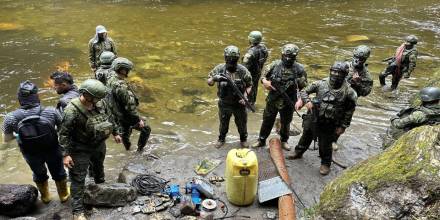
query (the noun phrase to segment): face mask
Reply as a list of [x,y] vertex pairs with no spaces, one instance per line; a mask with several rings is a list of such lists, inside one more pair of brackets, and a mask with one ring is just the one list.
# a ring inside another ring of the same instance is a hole
[[282,55],[282,61],[285,66],[289,67],[293,65],[296,59],[296,56],[290,56]]
[[238,57],[227,57],[225,58],[226,64],[226,68],[228,71],[229,72],[235,72],[237,68],[238,61]]
[[359,68],[363,67],[364,63],[365,63],[366,59],[358,57],[353,57],[352,63],[354,67]]
[[406,43],[405,45],[405,49],[412,49],[413,47],[413,45],[409,43]]
[[334,89],[339,89],[342,85],[345,79],[346,78],[342,76],[338,74],[340,73],[334,72],[332,71],[330,75],[329,80],[330,86]]

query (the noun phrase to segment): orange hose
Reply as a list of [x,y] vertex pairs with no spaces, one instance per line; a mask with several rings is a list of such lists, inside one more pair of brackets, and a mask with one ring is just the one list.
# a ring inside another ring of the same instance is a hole
[[[291,187],[291,181],[289,176],[288,171],[285,165],[285,161],[282,148],[281,147],[281,143],[280,139],[276,138],[272,138],[269,142],[270,149],[269,147],[271,157],[279,173],[281,178]],[[295,202],[292,194],[288,194],[279,198],[278,204],[279,206],[279,220],[296,220],[296,215]]]

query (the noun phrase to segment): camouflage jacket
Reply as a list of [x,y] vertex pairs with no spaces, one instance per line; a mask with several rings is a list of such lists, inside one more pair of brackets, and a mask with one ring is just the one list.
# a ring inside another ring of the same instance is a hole
[[[362,96],[366,96],[369,95],[372,89],[373,85],[373,80],[371,75],[368,70],[367,64],[364,64],[364,65],[363,69],[359,70],[354,67],[352,63],[353,62],[347,62],[349,66],[349,72],[346,78],[347,81],[356,92],[358,97]],[[358,82],[352,80],[353,76],[356,72],[359,75],[360,79]]]
[[351,120],[355,110],[357,98],[357,95],[353,88],[346,82],[338,89],[331,89],[328,78],[315,82],[308,86],[304,90],[301,94],[301,97],[305,103],[310,101],[309,94],[316,93],[316,99],[320,102],[319,120],[325,120],[335,124],[338,127],[342,127],[346,128],[350,126]]
[[99,58],[102,52],[107,51],[113,52],[116,56],[117,55],[117,51],[116,46],[114,42],[110,37],[105,37],[107,38],[103,41],[99,41],[96,43],[94,43],[95,37],[90,40],[88,44],[89,50],[89,63],[90,67],[95,68],[99,67],[100,65]]
[[93,117],[100,117],[103,121],[112,124],[108,128],[113,135],[116,135],[120,133],[120,126],[115,120],[107,103],[103,100],[98,102],[93,110],[88,110],[80,103],[79,98],[73,98],[66,108],[65,107],[63,118],[59,130],[59,141],[64,155],[70,155],[71,152],[80,151],[94,151],[105,139],[98,140],[96,134],[99,126],[93,127],[89,123]]
[[401,64],[401,74],[410,75],[413,71],[415,69],[417,60],[418,52],[415,46],[413,48],[408,50],[406,48],[403,52]]
[[260,77],[261,71],[268,57],[268,51],[265,45],[261,43],[260,44],[253,46],[249,47],[248,51],[247,52],[244,56],[242,62],[244,66],[248,69],[251,74],[252,77]]
[[[245,94],[245,89],[252,86],[252,77],[249,71],[242,65],[238,63],[237,71],[233,73],[229,73],[229,72],[225,70],[225,64],[220,64],[213,68],[209,73],[207,77],[212,77],[216,75],[226,74],[232,78],[243,94]],[[238,104],[240,99],[231,86],[225,81],[222,81],[217,83],[218,90],[217,95],[219,98],[219,102],[226,104]]]
[[125,80],[119,78],[117,74],[112,74],[107,81],[107,86],[110,90],[109,103],[111,106],[112,111],[115,116],[120,123],[133,125],[139,122],[140,118],[137,108],[139,104],[138,98],[135,93],[134,90],[129,83]]
[[[287,94],[294,103],[297,99],[297,91],[300,91],[307,86],[307,74],[302,64],[295,62],[291,68],[285,68],[281,60],[275,60],[264,68],[261,79],[265,78],[273,83],[272,85],[278,84],[283,87]],[[287,102],[279,92],[271,90],[266,98],[266,101],[274,104],[280,109],[287,105]]]
[[100,81],[105,85],[106,85],[109,78],[114,74],[115,74],[114,70],[112,69],[110,65],[102,65],[96,70],[95,74],[95,78]]
[[436,124],[440,123],[440,107],[439,103],[434,105],[424,105],[414,108],[408,108],[403,110],[395,117],[391,119],[391,127],[398,129],[409,130],[416,127],[427,124]]

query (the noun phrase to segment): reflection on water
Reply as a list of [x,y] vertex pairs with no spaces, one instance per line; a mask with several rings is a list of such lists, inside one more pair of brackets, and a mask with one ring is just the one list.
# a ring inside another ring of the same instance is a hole
[[[42,88],[41,97],[46,105],[53,105],[57,98],[55,93],[49,89],[50,85],[45,83],[49,74],[58,68],[68,68],[79,83],[91,75],[87,62],[87,41],[93,36],[95,26],[100,23],[106,26],[111,37],[116,41],[120,54],[134,61],[136,67],[130,78],[141,95],[141,112],[148,117],[154,131],[150,147],[161,154],[179,150],[209,150],[216,139],[218,124],[215,88],[206,86],[205,79],[208,71],[222,61],[223,48],[232,43],[245,50],[249,31],[256,29],[263,31],[265,42],[271,50],[270,60],[278,59],[280,46],[287,42],[297,43],[301,49],[299,57],[300,62],[305,64],[311,81],[321,78],[328,72],[328,66],[336,59],[349,59],[354,47],[363,42],[373,48],[369,68],[376,80],[378,73],[386,66],[381,60],[392,55],[404,36],[415,33],[420,38],[419,49],[424,55],[420,57],[414,78],[403,81],[398,99],[383,96],[378,88],[369,97],[360,99],[353,123],[346,136],[340,139],[355,137],[361,147],[379,143],[378,135],[388,124],[388,118],[407,103],[402,97],[407,97],[423,85],[432,70],[438,66],[440,8],[435,0],[411,1],[359,1],[287,1],[197,1],[193,0],[157,1],[148,0],[128,1],[34,1],[4,1],[0,7],[0,90],[0,115],[17,108],[16,87],[21,80],[32,79]],[[5,175],[0,182],[29,182],[31,178],[28,169],[15,146],[1,151],[0,170]],[[122,147],[110,142],[106,169],[117,169],[120,161],[126,161],[127,154]],[[249,128],[250,138],[255,138],[261,123],[261,113],[264,106],[264,91],[260,90],[257,107],[261,110],[249,116]],[[351,42],[350,35],[363,35],[369,38],[359,42]],[[231,126],[231,137],[227,140],[238,141],[235,127]]]

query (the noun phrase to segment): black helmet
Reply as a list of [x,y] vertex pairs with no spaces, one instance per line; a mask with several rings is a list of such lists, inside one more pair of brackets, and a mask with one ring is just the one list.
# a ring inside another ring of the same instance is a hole
[[18,96],[23,97],[27,97],[38,93],[38,87],[33,83],[28,80],[24,81],[25,82],[20,83],[18,90]]
[[331,66],[330,71],[334,71],[340,73],[344,73],[342,74],[347,75],[349,71],[349,67],[347,63],[345,62],[339,61],[337,61]]
[[429,102],[433,101],[440,100],[440,88],[436,87],[427,87],[420,90],[420,97],[423,102]]

